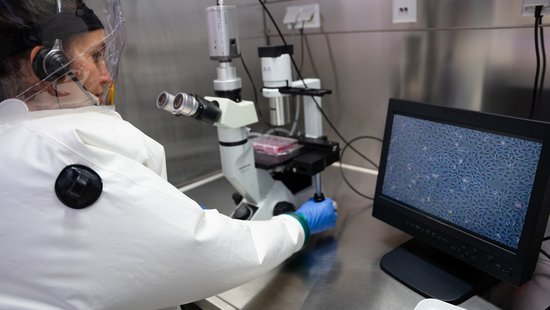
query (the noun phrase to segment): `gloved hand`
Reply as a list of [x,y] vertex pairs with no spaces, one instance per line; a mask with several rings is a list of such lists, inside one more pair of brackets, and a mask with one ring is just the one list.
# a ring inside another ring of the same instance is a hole
[[336,223],[337,215],[336,211],[335,211],[332,199],[328,198],[320,202],[316,202],[311,198],[301,206],[295,213],[304,217],[308,225],[311,234],[317,233],[334,228]]

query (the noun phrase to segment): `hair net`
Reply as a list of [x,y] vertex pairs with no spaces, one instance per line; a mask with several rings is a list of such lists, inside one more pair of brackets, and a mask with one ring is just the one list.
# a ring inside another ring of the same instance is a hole
[[119,0],[0,0],[0,40],[4,42],[0,48],[0,89],[4,98],[16,98],[25,102],[30,110],[39,110],[82,107],[92,105],[103,105],[114,104],[114,86],[117,76],[118,66],[125,39],[125,22]]

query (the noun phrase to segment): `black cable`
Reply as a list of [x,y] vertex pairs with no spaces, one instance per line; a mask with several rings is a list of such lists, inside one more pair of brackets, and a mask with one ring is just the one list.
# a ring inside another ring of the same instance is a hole
[[312,69],[315,76],[320,76],[317,69],[311,53],[311,49],[309,43],[307,35],[304,36],[305,40],[305,45],[307,49],[308,58],[309,58]]
[[[347,140],[345,139],[330,120],[314,96],[311,96],[319,111],[327,123],[341,140],[346,144],[348,144]],[[261,5],[268,16],[272,22],[285,46],[289,46],[288,45],[283,35],[271,13],[262,1],[258,0]],[[297,72],[297,73],[305,88],[307,88],[307,85],[292,55],[290,55],[291,62]],[[365,160],[370,161],[368,158],[352,146],[350,145],[349,147]]]
[[340,169],[341,175],[344,181],[349,188],[357,194],[362,197],[370,200],[374,200],[374,198],[364,194],[360,192],[353,186],[351,184],[347,179],[344,174],[343,171],[341,164],[340,165]]
[[[347,148],[347,147],[351,147],[351,144],[356,141],[363,139],[370,139],[378,141],[381,143],[383,142],[381,139],[373,136],[358,136],[347,142],[341,152],[341,160],[343,157],[344,153]],[[378,165],[370,159],[366,158],[366,159],[371,165],[377,169],[378,169]]]
[[282,39],[284,45],[287,46],[288,46],[287,42],[286,41],[282,35],[282,33],[279,28],[273,17],[270,12],[267,8],[262,0],[258,0],[259,2],[262,6],[264,11],[268,16],[272,22],[274,26],[279,34],[281,39]]
[[[357,194],[367,199],[372,200],[373,200],[373,197],[371,197],[362,193],[355,188],[349,181],[346,177],[343,171],[342,164],[342,160],[344,156],[344,154],[346,150],[351,144],[352,143],[358,140],[365,139],[370,139],[378,141],[382,143],[382,140],[379,138],[371,136],[359,136],[349,141],[344,147],[341,152],[341,155],[339,169],[342,177],[344,181],[347,185],[351,189]],[[377,165],[369,159],[368,162],[378,169],[378,165]]]
[[[546,256],[549,260],[550,258],[550,257],[549,253],[545,251],[545,250],[541,248],[540,250],[542,254]],[[544,242],[545,241],[550,240],[550,236],[545,236],[542,241]]]
[[[266,44],[266,46],[271,46],[270,37],[266,30],[267,30],[267,24],[266,15],[265,11],[262,11],[262,20],[264,32],[264,37]],[[260,0],[259,0],[260,2],[262,1]],[[268,0],[263,0],[266,1]]]
[[[257,93],[256,86],[248,68],[244,60],[244,58],[241,53],[241,58],[240,56],[241,62],[242,64],[253,88],[254,98],[254,102],[257,103],[258,101],[258,97]],[[259,112],[260,114],[262,113],[260,112]]]
[[[340,91],[339,80],[335,64],[335,58],[333,54],[332,44],[331,43],[328,35],[321,26],[321,31],[325,38],[329,55],[330,62],[334,77],[335,90],[336,96],[339,96]],[[337,97],[338,102],[339,98]]]
[[304,31],[302,27],[299,32],[300,32],[300,39],[301,49],[300,54],[301,52],[300,61],[299,70],[302,70],[302,68],[304,61],[304,38],[305,40]]
[[540,40],[540,44],[542,56],[542,70],[540,78],[540,82],[539,86],[537,106],[540,109],[542,101],[542,96],[545,77],[547,63],[546,56],[545,48],[544,37],[542,22],[542,16],[540,16],[539,21]]
[[[331,68],[333,72],[335,89],[335,96],[339,96],[340,91],[339,80],[337,74],[334,57],[332,49],[332,45],[329,38],[327,34],[321,26],[321,32],[325,39],[327,46]],[[305,42],[307,49],[309,59],[315,76],[320,76],[320,75],[313,59],[307,35],[305,35]]]
[[535,13],[534,36],[535,44],[536,62],[536,66],[535,79],[533,89],[531,107],[529,117],[531,120],[534,116],[537,100],[537,95],[539,84],[540,62],[539,40],[538,37],[539,32],[538,28],[539,24],[539,18],[542,10],[542,6],[537,6],[535,9]]

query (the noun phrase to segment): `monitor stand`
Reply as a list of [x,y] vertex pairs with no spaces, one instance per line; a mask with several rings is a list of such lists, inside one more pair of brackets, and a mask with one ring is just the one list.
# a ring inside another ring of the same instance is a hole
[[413,238],[399,247],[392,250],[382,257],[380,264],[382,269],[387,273],[405,285],[423,296],[438,299],[453,304],[459,304],[488,287],[497,282],[497,280],[469,265],[435,248],[429,246]]

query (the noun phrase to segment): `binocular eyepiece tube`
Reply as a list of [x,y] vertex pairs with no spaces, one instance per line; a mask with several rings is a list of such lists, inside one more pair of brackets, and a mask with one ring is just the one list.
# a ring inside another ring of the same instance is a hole
[[157,98],[156,107],[165,110],[177,116],[182,115],[194,118],[212,125],[217,120],[221,114],[218,104],[216,101],[211,102],[192,94],[183,93],[181,92],[176,94],[175,96],[166,91],[162,91]]
[[173,104],[174,96],[171,94],[165,91],[163,91],[158,95],[156,103],[157,108],[166,110],[167,111],[176,114],[173,110]]

